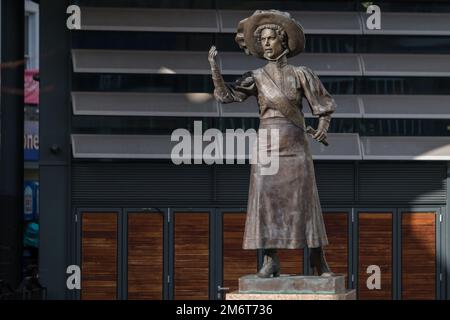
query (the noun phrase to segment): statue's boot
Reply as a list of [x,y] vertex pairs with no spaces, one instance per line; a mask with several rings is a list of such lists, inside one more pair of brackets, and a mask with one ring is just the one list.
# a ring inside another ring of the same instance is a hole
[[277,255],[277,250],[275,249],[264,249],[264,262],[262,267],[257,274],[258,277],[263,278],[267,278],[273,275],[273,277],[278,277],[280,274],[280,263],[279,258]]
[[317,274],[319,276],[333,276],[334,274],[330,269],[327,262],[325,258],[324,249],[323,251],[322,247],[318,247],[316,248],[311,248],[310,251],[310,264],[312,271],[313,269],[313,274]]

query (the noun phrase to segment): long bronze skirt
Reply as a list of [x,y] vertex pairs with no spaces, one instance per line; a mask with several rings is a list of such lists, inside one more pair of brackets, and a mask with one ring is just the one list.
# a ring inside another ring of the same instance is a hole
[[[272,248],[286,248],[291,249],[307,247],[313,248],[328,244],[315,177],[313,161],[310,151],[308,139],[304,131],[293,124],[286,118],[267,118],[260,121],[258,137],[264,128],[270,134],[264,143],[260,144],[258,152],[271,152],[278,151],[279,159],[278,171],[274,174],[267,174],[267,166],[260,162],[251,164],[251,170],[247,211],[243,247],[245,249]],[[279,141],[279,148],[271,144],[271,129],[278,129]]]

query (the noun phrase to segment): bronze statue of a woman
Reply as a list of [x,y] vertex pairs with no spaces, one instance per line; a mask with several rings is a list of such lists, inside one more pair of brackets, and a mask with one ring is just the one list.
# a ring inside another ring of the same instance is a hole
[[328,244],[315,178],[313,162],[307,137],[302,109],[302,98],[306,96],[313,114],[319,117],[319,125],[312,138],[325,144],[332,113],[337,109],[335,102],[314,72],[306,67],[289,65],[286,59],[304,51],[305,39],[302,26],[287,13],[275,10],[259,10],[239,23],[235,40],[246,53],[269,61],[264,67],[248,72],[231,84],[225,83],[216,62],[217,50],[213,45],[208,53],[215,88],[214,93],[215,98],[222,103],[241,102],[250,96],[257,96],[260,115],[260,129],[278,129],[279,137],[279,171],[273,175],[262,175],[259,164],[251,164],[251,171],[248,204],[243,245],[243,249],[264,249],[264,264],[257,274],[260,277],[280,276],[280,263],[276,250],[280,248],[295,249],[307,247],[311,249],[310,256],[311,267],[316,274],[324,276],[332,274],[325,259],[322,247]]

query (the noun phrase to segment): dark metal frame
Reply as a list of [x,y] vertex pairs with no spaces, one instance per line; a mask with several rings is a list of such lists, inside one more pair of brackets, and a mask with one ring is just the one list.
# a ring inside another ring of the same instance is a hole
[[450,196],[450,162],[447,162],[447,171],[446,186],[447,188],[446,192],[447,196],[447,206],[442,210],[442,214],[444,225],[445,234],[442,238],[445,245],[445,252],[443,262],[444,262],[443,271],[444,283],[447,283],[444,287],[444,292],[443,297],[450,301],[450,243],[449,245],[450,239],[450,221],[449,223],[450,215],[450,210],[449,206]]
[[121,262],[123,275],[117,277],[122,280],[121,281],[122,292],[121,299],[125,300],[128,299],[128,215],[134,213],[157,214],[163,214],[163,263],[162,292],[162,299],[168,299],[169,288],[167,280],[169,273],[168,267],[169,263],[167,258],[169,253],[168,238],[169,240],[168,229],[168,216],[169,212],[168,208],[160,208],[152,207],[150,208],[127,208],[123,209],[123,213],[121,218],[122,234],[121,243],[122,241],[122,248]]
[[[212,297],[214,299],[221,300],[223,296],[218,290],[218,286],[223,287],[223,213],[234,213],[238,214],[247,212],[247,207],[236,207],[224,208],[220,208],[216,208],[214,216],[216,217],[215,222],[216,222],[215,229],[215,236],[217,240],[215,249],[216,253],[216,277],[214,282],[212,282],[213,286],[212,291],[214,293]],[[261,253],[257,251],[257,267],[259,267],[261,263]]]
[[[216,288],[223,285],[223,224],[222,226],[223,213],[245,213],[248,208],[236,208],[238,207],[226,208],[221,207],[215,209],[215,224],[211,231],[215,231],[216,245],[215,247],[211,246],[211,249],[215,248],[216,254],[216,263],[215,268],[211,267],[216,273],[215,281],[211,282],[212,286],[211,291],[211,299],[220,299]],[[348,234],[348,244],[347,242],[348,250],[348,287],[353,288],[351,280],[351,276],[353,271],[352,262],[353,255],[351,251],[352,242],[354,237],[354,233],[352,225],[352,209],[347,207],[342,208],[334,207],[323,207],[323,214],[342,213],[347,213],[347,222],[348,226],[347,230]],[[304,247],[303,256],[303,266],[304,274],[309,274],[311,270],[309,266],[309,249]],[[262,250],[257,250],[257,265],[258,269],[262,266],[263,258]]]
[[[166,280],[168,275],[168,238],[168,208],[80,208],[75,210],[77,217],[77,223],[74,216],[74,220],[75,248],[73,255],[75,264],[81,267],[81,261],[82,245],[81,241],[82,231],[82,212],[95,213],[114,212],[118,214],[117,225],[117,300],[124,300],[128,298],[128,223],[128,214],[133,213],[145,213],[152,214],[154,213],[163,214],[163,253],[164,257],[163,262],[163,281],[162,285],[163,293],[163,299],[168,299],[168,284]],[[71,299],[81,299],[81,290],[72,290]]]
[[447,256],[448,245],[446,241],[447,234],[446,229],[447,231],[447,223],[446,206],[442,206],[440,209],[440,219],[442,219],[440,222],[440,234],[439,238],[440,244],[440,271],[442,279],[440,279],[440,299],[444,301],[447,297],[446,292],[446,284],[447,278],[446,265],[448,265],[446,261],[448,254]]
[[[122,298],[123,291],[122,280],[122,260],[123,232],[121,224],[123,217],[123,210],[120,208],[78,208],[74,211],[77,217],[73,216],[73,229],[76,230],[75,235],[75,243],[76,245],[74,249],[75,257],[75,264],[79,266],[82,274],[82,213],[111,213],[113,212],[117,214],[117,262],[116,260],[117,268],[117,290],[116,294],[118,300]],[[74,293],[72,294],[76,299],[81,300],[81,290],[73,290]]]
[[216,278],[215,264],[217,252],[216,247],[216,232],[212,233],[216,224],[216,216],[214,208],[200,207],[171,207],[167,210],[170,217],[168,224],[169,235],[168,242],[168,276],[170,277],[170,281],[168,285],[168,294],[167,299],[174,300],[174,255],[175,251],[174,242],[174,232],[175,216],[177,213],[181,214],[186,212],[191,213],[204,213],[209,215],[209,291],[208,289],[209,299],[214,299],[213,292],[213,288],[211,284],[215,284]]
[[[352,279],[353,274],[354,276],[353,259],[354,254],[352,251],[352,246],[354,235],[352,216],[352,208],[346,207],[322,207],[323,215],[337,213],[343,213],[347,214],[347,238],[348,236],[347,247],[348,254],[347,261],[347,272],[348,276],[347,283],[347,287],[350,289],[354,289]],[[307,250],[305,250],[305,258],[304,260],[306,264],[305,267],[305,274],[310,274],[309,259],[309,254],[307,254]]]
[[[223,226],[222,221],[224,213],[245,213],[247,208],[207,208],[203,207],[195,208],[78,208],[73,213],[77,215],[77,223],[73,215],[73,227],[75,238],[75,248],[71,255],[73,263],[81,267],[81,258],[82,212],[92,213],[115,212],[118,216],[117,230],[118,234],[117,251],[118,255],[117,262],[117,299],[127,299],[127,258],[128,214],[144,212],[151,214],[160,213],[164,214],[163,231],[163,299],[174,299],[174,232],[175,212],[201,212],[209,215],[209,300],[221,299],[217,287],[223,285]],[[401,240],[401,219],[404,212],[435,212],[436,216],[436,299],[446,299],[446,284],[448,280],[445,268],[450,246],[446,245],[445,240],[448,235],[443,231],[449,228],[444,214],[447,207],[413,206],[409,207],[367,208],[357,207],[353,208],[323,207],[323,215],[341,212],[348,214],[348,289],[358,289],[359,239],[359,213],[392,213],[392,231],[393,235],[392,244],[392,299],[401,299],[401,289],[402,285],[401,272],[402,261]],[[305,274],[310,272],[308,251],[305,247],[304,254],[304,266]],[[81,290],[74,290],[68,294],[71,299],[81,299]],[[258,269],[261,265],[261,255],[258,249],[257,260]],[[442,214],[442,223],[438,220]],[[442,273],[442,280],[439,278]]]
[[[445,298],[445,290],[444,286],[445,280],[445,273],[443,269],[445,265],[445,236],[443,231],[445,227],[439,220],[439,216],[445,211],[445,207],[434,207],[417,205],[408,207],[376,208],[372,207],[368,208],[354,208],[355,212],[354,234],[353,249],[354,260],[353,263],[355,278],[354,288],[358,290],[359,239],[359,213],[371,213],[384,212],[388,213],[392,212],[393,216],[392,232],[393,236],[392,243],[393,247],[392,252],[392,299],[397,300],[401,300],[402,288],[402,280],[401,276],[402,266],[402,251],[401,220],[403,212],[435,212],[436,218],[436,299],[439,300]],[[442,214],[443,222],[446,220]],[[440,278],[442,273],[442,282]]]
[[414,213],[434,212],[435,218],[435,229],[436,261],[435,259],[436,267],[436,300],[441,300],[442,296],[441,289],[442,291],[441,276],[442,265],[441,267],[442,259],[442,254],[441,229],[441,224],[439,220],[441,213],[441,207],[430,207],[412,206],[410,207],[404,207],[398,208],[398,212],[397,217],[398,223],[396,231],[397,233],[397,237],[398,255],[397,259],[398,267],[397,273],[399,276],[397,280],[397,286],[398,290],[397,294],[396,299],[401,300],[402,298],[402,280],[401,276],[402,268],[402,231],[401,227],[403,214]]
[[397,207],[382,207],[378,208],[372,207],[367,208],[365,207],[356,207],[352,209],[354,213],[353,218],[353,232],[354,236],[353,243],[353,262],[354,280],[353,284],[357,294],[357,300],[359,296],[358,288],[359,276],[359,213],[371,213],[375,214],[380,213],[392,213],[392,233],[393,237],[392,242],[392,277],[391,281],[392,285],[392,290],[391,297],[394,301],[397,293],[397,276],[396,271],[398,267],[396,257],[398,255],[395,236],[396,229],[395,228],[397,223],[395,221],[397,213]]

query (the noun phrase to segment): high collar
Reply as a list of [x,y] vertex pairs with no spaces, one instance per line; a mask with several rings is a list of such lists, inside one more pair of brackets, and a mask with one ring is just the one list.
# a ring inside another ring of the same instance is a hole
[[287,65],[287,58],[286,56],[289,51],[287,48],[283,53],[281,53],[278,57],[273,59],[265,57],[266,60],[268,60],[268,65],[271,65],[281,68]]

